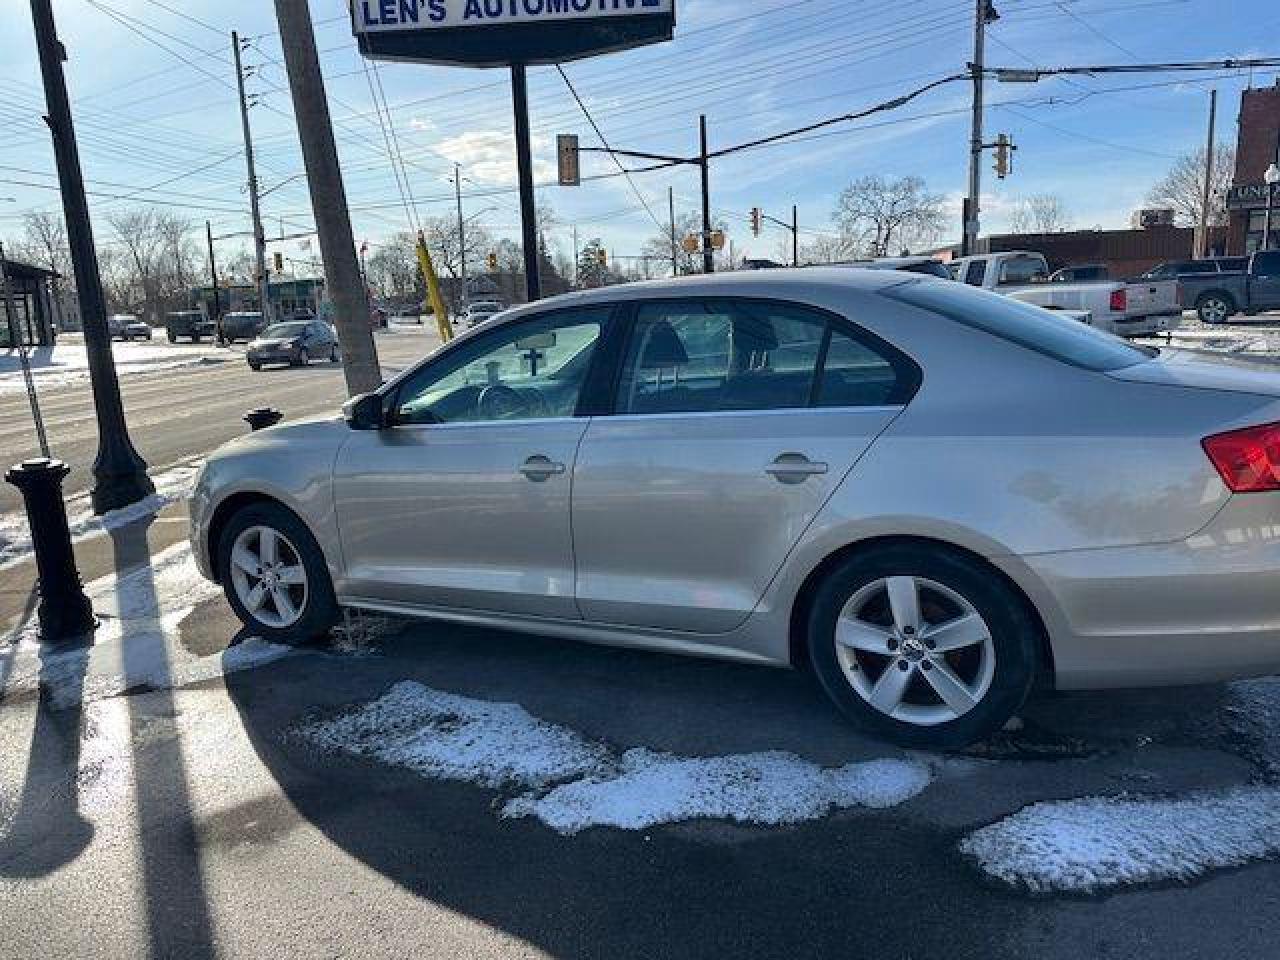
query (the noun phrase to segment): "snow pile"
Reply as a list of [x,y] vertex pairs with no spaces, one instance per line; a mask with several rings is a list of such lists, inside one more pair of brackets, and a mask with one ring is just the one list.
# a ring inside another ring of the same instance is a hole
[[1260,764],[1268,778],[1280,778],[1280,678],[1270,677],[1229,683],[1229,699],[1225,709],[1228,728],[1248,745],[1248,754]]
[[[114,363],[118,377],[142,373],[170,371],[188,367],[226,362],[236,355],[211,345],[157,344],[113,344]],[[31,348],[29,357],[37,391],[76,385],[90,380],[86,348],[78,344],[61,344],[53,348]],[[11,349],[0,353],[0,396],[24,393],[26,388],[17,352]],[[163,335],[163,329],[155,328],[158,334]]]
[[722,819],[766,825],[790,824],[822,818],[835,809],[858,807],[884,808],[898,805],[925,790],[933,774],[925,764],[885,759],[825,769],[791,754],[776,752],[704,758],[674,756],[636,748],[623,754],[617,771],[560,785],[544,795],[529,794],[513,799],[502,809],[505,817],[535,816],[561,834],[573,834],[596,825],[636,830],[664,823],[697,819]]
[[[154,473],[151,478],[156,489],[154,494],[135,504],[98,516],[93,513],[91,501],[87,493],[71,497],[66,504],[69,526],[73,539],[77,540],[103,531],[117,529],[158,513],[170,504],[188,496],[201,466],[201,460],[177,465],[169,469]],[[23,511],[0,514],[0,570],[30,557],[32,547],[27,517]]]
[[826,769],[791,754],[776,752],[703,758],[684,757],[637,748],[618,756],[607,747],[564,727],[538,719],[516,704],[487,702],[438,691],[407,680],[395,685],[385,696],[341,716],[304,725],[295,733],[321,748],[369,758],[414,771],[424,777],[463,781],[485,786],[536,788],[509,800],[502,808],[503,817],[536,817],[561,834],[574,834],[594,825],[635,829],[703,817],[773,825],[817,819],[836,809],[856,807],[883,808],[900,804],[922,792],[934,778],[929,766],[919,762],[886,759]]
[[608,763],[608,753],[605,747],[589,742],[568,729],[539,720],[516,704],[481,701],[434,690],[417,683],[407,681],[398,683],[383,697],[347,715],[301,727],[297,733],[320,747],[369,757],[434,778],[464,781],[492,787],[507,785],[538,785],[589,773]]
[[1034,804],[1003,820],[973,832],[960,842],[960,851],[974,860],[983,872],[1007,884],[1036,893],[1065,892],[1083,894],[1108,891],[1126,885],[1176,881],[1187,882],[1216,869],[1238,866],[1280,853],[1280,790],[1270,787],[1243,787],[1222,791],[1195,793],[1178,799],[1148,797],[1086,798]]
[[91,647],[58,652],[42,650],[37,637],[38,625],[34,618],[19,629],[15,642],[6,652],[12,663],[4,693],[9,696],[42,688],[54,706],[61,708],[138,689],[179,687],[261,665],[294,653],[291,648],[251,639],[216,655],[200,656],[189,652],[176,636],[176,630],[197,605],[221,594],[221,588],[205,580],[197,571],[189,543],[184,541],[154,555],[150,566],[94,580],[85,588],[100,622]]

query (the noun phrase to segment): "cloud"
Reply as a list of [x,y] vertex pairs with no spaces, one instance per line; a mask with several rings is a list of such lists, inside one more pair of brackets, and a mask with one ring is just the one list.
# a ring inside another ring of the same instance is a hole
[[[515,146],[512,134],[506,131],[480,130],[471,131],[439,141],[435,146],[435,151],[448,160],[463,165],[465,178],[482,185],[514,185],[517,181]],[[538,154],[552,150],[550,138],[534,136],[533,141],[535,181],[555,177],[556,167],[549,162],[538,158]]]

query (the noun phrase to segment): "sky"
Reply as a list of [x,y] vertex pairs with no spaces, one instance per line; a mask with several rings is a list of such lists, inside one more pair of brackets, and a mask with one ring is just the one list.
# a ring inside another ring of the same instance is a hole
[[[113,242],[107,216],[148,200],[214,229],[222,256],[245,246],[249,223],[246,178],[229,33],[246,36],[251,115],[268,235],[300,234],[314,227],[272,4],[267,0],[53,0],[60,35],[68,51],[67,75],[98,242]],[[684,156],[696,153],[698,113],[707,113],[712,150],[862,109],[963,69],[972,56],[972,0],[679,0],[675,41],[565,65],[565,70],[611,147]],[[374,247],[427,217],[454,216],[453,165],[461,163],[465,216],[498,236],[519,238],[510,84],[506,71],[364,61],[355,47],[345,0],[310,0],[356,237]],[[1018,147],[1013,175],[1000,182],[985,164],[983,232],[1001,232],[1018,198],[1047,193],[1060,197],[1075,227],[1122,227],[1175,157],[1204,145],[1210,87],[1220,90],[1219,141],[1233,143],[1240,89],[1276,83],[1277,72],[1224,72],[1193,76],[1164,74],[1048,79],[1035,84],[988,84],[987,136],[1008,133]],[[713,208],[739,255],[779,258],[788,236],[780,227],[753,238],[748,221],[752,206],[785,221],[796,204],[805,242],[835,231],[832,214],[841,189],[862,175],[917,176],[948,202],[957,235],[967,171],[969,88],[964,83],[944,86],[891,113],[716,161],[711,172]],[[1001,19],[988,30],[988,65],[1021,67],[1175,61],[1280,55],[1280,7],[1272,0],[994,0]],[[24,212],[59,208],[28,4],[9,0],[0,46],[0,240],[18,236]],[[555,212],[551,241],[563,252],[597,237],[616,258],[636,255],[667,219],[668,188],[674,189],[678,214],[698,209],[697,168],[680,168],[539,189],[538,204]],[[537,180],[555,181],[555,134],[577,133],[585,147],[600,141],[554,67],[530,68],[530,101]],[[617,172],[611,159],[584,156],[584,174]],[[298,240],[270,248],[301,258]],[[388,157],[402,155],[405,183]]]

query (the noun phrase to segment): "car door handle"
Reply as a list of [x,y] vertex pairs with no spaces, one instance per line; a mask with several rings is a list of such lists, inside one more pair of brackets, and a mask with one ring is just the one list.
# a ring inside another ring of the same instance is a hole
[[791,484],[800,483],[812,476],[825,475],[829,469],[828,464],[812,461],[802,454],[791,453],[781,455],[765,468],[765,472],[771,475],[780,482]]
[[528,458],[518,470],[532,482],[543,482],[554,476],[561,475],[566,472],[565,464],[552,461],[547,456],[538,455]]

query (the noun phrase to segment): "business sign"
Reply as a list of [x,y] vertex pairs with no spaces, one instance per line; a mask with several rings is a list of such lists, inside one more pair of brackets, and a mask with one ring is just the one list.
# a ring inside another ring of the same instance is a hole
[[559,63],[672,39],[675,22],[675,0],[352,0],[353,31],[362,54],[370,58],[454,65],[493,67],[516,63],[530,65]]
[[[1268,184],[1263,183],[1233,186],[1228,190],[1227,203],[1228,208],[1233,210],[1256,209],[1266,208],[1267,201]],[[1274,201],[1280,201],[1280,193],[1273,193]]]

